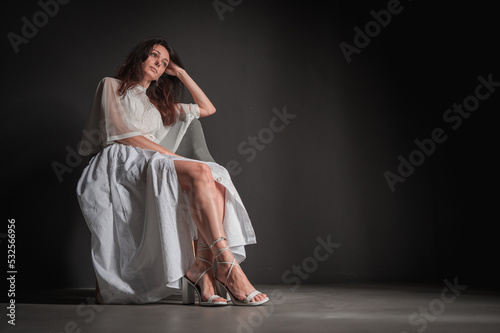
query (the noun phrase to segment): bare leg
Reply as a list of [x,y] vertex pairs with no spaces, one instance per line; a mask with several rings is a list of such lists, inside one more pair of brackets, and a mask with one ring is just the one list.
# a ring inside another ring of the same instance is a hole
[[[220,216],[222,216],[222,220],[223,220],[225,212],[225,187],[219,183],[215,182],[214,182],[216,186],[218,193],[216,198],[219,215]],[[196,252],[196,256],[199,256],[207,260],[212,261],[213,261],[213,253],[210,251],[201,251],[200,253]],[[201,232],[198,229],[198,239],[194,241],[196,242],[194,243],[196,249],[198,247],[196,246],[198,242],[206,242]],[[204,253],[204,252],[208,252],[209,253]]]
[[[203,301],[207,301],[209,297],[217,293],[214,288],[215,284],[213,274],[213,270],[209,270],[206,274],[203,275],[198,283],[200,285],[202,292],[201,296]],[[196,259],[195,263],[189,269],[186,273],[187,278],[191,281],[195,282],[203,272],[210,268],[210,264],[202,260]],[[213,262],[213,255],[211,251],[207,248],[203,249],[203,244],[207,242],[203,238],[199,232],[198,235],[198,239],[197,243],[201,246],[196,248],[196,257],[204,259],[211,263]],[[215,298],[213,302],[222,302],[225,300],[222,298]]]
[[[198,228],[199,233],[206,241],[209,246],[211,244],[220,237],[225,236],[222,224],[224,212],[225,199],[223,195],[225,190],[223,186],[216,185],[209,166],[203,163],[190,161],[174,160],[174,163],[179,181],[182,190],[189,191],[190,208],[192,217]],[[227,272],[230,268],[229,265],[219,265],[217,272],[217,278],[226,284],[237,298],[242,300],[255,290],[248,280],[242,269],[238,265],[233,268],[230,278],[226,281]],[[191,276],[199,276],[195,274],[200,272],[202,261],[197,261],[187,272],[188,278]],[[234,257],[230,251],[226,251],[218,258],[222,261],[231,261]],[[217,243],[213,250],[227,246],[227,241],[222,241]],[[259,294],[252,299],[252,301],[258,301],[262,300],[267,296],[264,294]]]

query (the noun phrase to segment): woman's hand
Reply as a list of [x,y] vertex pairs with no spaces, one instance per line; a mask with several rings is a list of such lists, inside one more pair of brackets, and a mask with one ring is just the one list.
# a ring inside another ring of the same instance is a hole
[[138,147],[144,149],[153,150],[158,151],[158,152],[163,154],[176,156],[183,157],[180,155],[176,154],[172,152],[166,148],[148,139],[141,135],[137,135],[139,136],[135,136],[115,141],[122,144],[126,144],[134,147]]
[[195,103],[199,106],[200,112],[200,118],[208,116],[216,112],[215,108],[208,98],[201,89],[182,67],[180,67],[171,60],[165,71],[166,75],[176,76],[186,87],[190,92],[192,96]]
[[164,72],[168,75],[174,76],[178,76],[179,74],[183,69],[176,64],[172,61],[170,61],[169,64]]

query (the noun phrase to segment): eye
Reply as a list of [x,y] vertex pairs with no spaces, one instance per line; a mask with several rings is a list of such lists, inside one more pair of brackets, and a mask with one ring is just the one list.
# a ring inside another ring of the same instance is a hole
[[158,56],[155,52],[151,52],[153,53],[149,54],[155,58],[159,57]]

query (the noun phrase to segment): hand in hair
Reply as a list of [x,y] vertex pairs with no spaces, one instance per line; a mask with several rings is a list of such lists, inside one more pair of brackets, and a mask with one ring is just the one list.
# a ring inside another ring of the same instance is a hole
[[172,61],[170,61],[167,68],[166,67],[165,73],[168,75],[174,76],[178,76],[182,68],[180,67]]

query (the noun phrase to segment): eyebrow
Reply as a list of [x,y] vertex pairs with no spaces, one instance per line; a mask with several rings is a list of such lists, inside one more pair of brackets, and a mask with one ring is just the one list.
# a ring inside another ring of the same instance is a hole
[[[161,56],[161,53],[155,49],[154,50],[153,48],[152,53],[153,51],[157,53]],[[166,60],[167,63],[170,61],[166,58],[162,59],[165,60]]]

